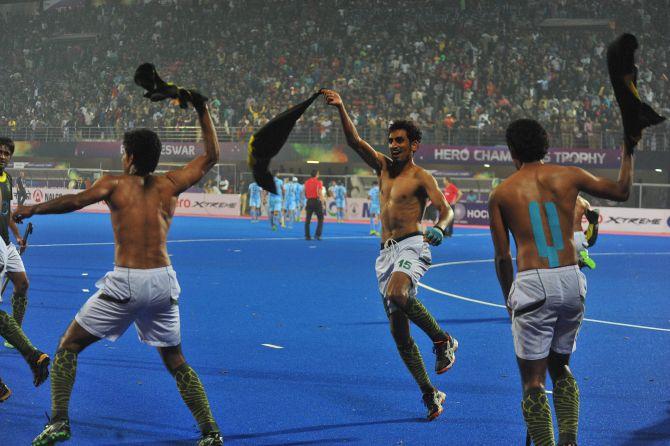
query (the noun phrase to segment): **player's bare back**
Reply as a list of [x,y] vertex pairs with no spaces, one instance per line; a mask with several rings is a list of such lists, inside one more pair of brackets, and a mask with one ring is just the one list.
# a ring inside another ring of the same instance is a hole
[[[517,263],[518,271],[546,268],[550,266],[548,258],[540,256],[536,242],[535,231],[541,230],[548,245],[557,249],[558,264],[551,267],[572,265],[577,263],[572,235],[572,231],[575,209],[574,205],[578,191],[574,185],[569,168],[554,165],[540,164],[523,164],[525,165],[506,180],[493,192],[499,207],[504,210],[504,220],[515,237],[517,246]],[[533,224],[534,212],[541,220],[541,225]],[[552,230],[552,224],[555,217],[560,227]],[[556,240],[557,230],[561,235],[561,240]]]
[[170,261],[167,251],[166,242],[167,235],[175,210],[177,199],[173,182],[166,175],[152,175],[144,177],[133,175],[122,175],[109,177],[116,184],[107,201],[111,212],[111,219],[116,243],[115,254],[115,265],[123,267],[143,269],[156,268],[169,265]]

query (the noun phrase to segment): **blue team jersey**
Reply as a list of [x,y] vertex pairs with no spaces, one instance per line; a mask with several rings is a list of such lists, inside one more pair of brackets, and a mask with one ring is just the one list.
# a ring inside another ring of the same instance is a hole
[[380,198],[379,194],[380,194],[379,188],[378,186],[374,186],[369,190],[368,195],[370,199],[371,205],[371,207],[378,208],[379,208],[380,204],[379,198]]
[[304,186],[299,183],[294,183],[295,185],[295,194],[296,202],[300,203],[301,201],[304,188]]
[[346,190],[345,186],[339,185],[334,188],[334,195],[336,200],[340,201],[344,201],[346,197]]
[[277,194],[270,194],[270,199],[273,200],[281,200],[283,196],[283,181],[278,178],[275,177],[274,181],[276,186]]
[[290,182],[286,184],[285,189],[285,202],[290,203],[292,203],[296,201],[296,184],[291,182]]
[[262,189],[257,185],[258,184],[254,182],[249,185],[249,197],[250,201],[258,202],[261,198],[261,191]]

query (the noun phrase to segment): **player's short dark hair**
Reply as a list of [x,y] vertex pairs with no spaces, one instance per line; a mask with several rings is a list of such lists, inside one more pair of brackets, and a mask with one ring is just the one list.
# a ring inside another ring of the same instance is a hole
[[506,141],[514,158],[522,162],[532,162],[542,160],[548,152],[548,136],[546,131],[539,122],[531,119],[521,119],[511,122],[506,130]]
[[374,185],[378,185],[378,181],[375,180],[375,182],[374,180],[372,184]]
[[420,143],[422,139],[422,133],[418,126],[414,122],[410,120],[397,120],[392,122],[389,126],[388,131],[389,134],[394,131],[399,130],[405,130],[410,143],[417,141],[416,142]]
[[316,177],[318,175],[319,171],[315,169],[311,171],[311,177]]
[[133,156],[133,165],[136,169],[136,173],[140,175],[145,175],[154,171],[158,164],[161,153],[162,144],[157,134],[149,129],[143,128],[130,130],[124,133],[123,143],[126,154]]
[[3,146],[7,147],[12,155],[14,154],[15,146],[15,145],[12,139],[7,137],[0,137],[0,146]]

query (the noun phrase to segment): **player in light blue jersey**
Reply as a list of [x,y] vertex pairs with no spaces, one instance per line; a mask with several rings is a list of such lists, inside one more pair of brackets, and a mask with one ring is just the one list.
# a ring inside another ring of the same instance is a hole
[[378,182],[374,180],[373,186],[368,193],[368,197],[370,201],[370,206],[369,210],[370,214],[370,235],[380,236],[380,221],[379,217],[380,211],[380,190],[378,186]]
[[336,204],[337,212],[337,222],[341,222],[344,221],[346,202],[346,188],[342,182],[340,182],[335,186],[333,191]]
[[251,222],[254,223],[258,222],[261,214],[261,193],[262,189],[256,182],[252,182],[249,186],[249,206],[250,210]]
[[283,181],[277,177],[275,172],[274,182],[276,186],[277,194],[268,194],[268,214],[270,223],[272,230],[277,230],[277,225],[280,224],[283,226],[282,215],[281,217],[282,209],[283,187]]
[[305,207],[305,203],[306,199],[304,195],[304,186],[298,182],[297,177],[293,177],[293,181],[295,185],[296,207],[296,211],[294,217],[294,222],[299,222],[300,220],[301,213],[304,207]]
[[285,185],[285,196],[284,205],[286,212],[285,218],[286,224],[288,228],[292,228],[297,207],[297,188],[298,186],[296,177],[293,177],[292,180]]
[[286,225],[286,220],[288,220],[288,198],[289,193],[293,190],[293,186],[289,177],[285,177],[284,180],[284,195],[282,198],[281,208],[282,226],[283,229]]

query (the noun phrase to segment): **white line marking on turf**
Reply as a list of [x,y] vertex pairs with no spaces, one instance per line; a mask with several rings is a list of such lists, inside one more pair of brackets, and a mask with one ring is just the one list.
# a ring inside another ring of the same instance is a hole
[[82,292],[86,292],[86,293],[90,292],[90,290],[86,288],[84,288],[83,287]]
[[[615,252],[593,253],[589,253],[589,256],[608,256],[639,255],[670,255],[670,251],[668,252]],[[434,268],[438,267],[456,265],[468,264],[487,263],[492,263],[495,259],[481,259],[477,260],[472,260],[454,261],[434,264],[429,268]]]
[[[236,238],[216,238],[194,239],[188,239],[168,240],[167,243],[186,243],[209,242],[234,242],[257,241],[277,241],[304,240],[304,237],[258,237]],[[51,244],[30,244],[31,248],[48,247],[66,247],[89,246],[113,246],[115,242],[88,242],[84,243],[73,243]],[[329,237],[323,237],[323,240],[361,240],[363,239],[374,240],[371,236],[331,236]],[[487,232],[486,234],[456,234],[452,237],[466,237],[489,236]]]
[[264,344],[260,344],[263,346],[274,349],[283,349],[284,347],[272,344],[262,343]]
[[[504,305],[471,298],[440,290],[419,282],[419,286],[435,293],[456,299],[491,307],[502,308],[506,308]],[[584,318],[584,321],[601,324],[625,327],[641,329],[653,331],[670,332],[670,329],[664,328],[624,323],[588,318]],[[594,253],[589,255],[613,256],[622,255],[670,255],[670,252],[611,252],[609,253]],[[470,260],[446,262],[432,265],[431,268],[455,265],[483,263],[491,263],[494,259],[480,259],[478,260]]]

